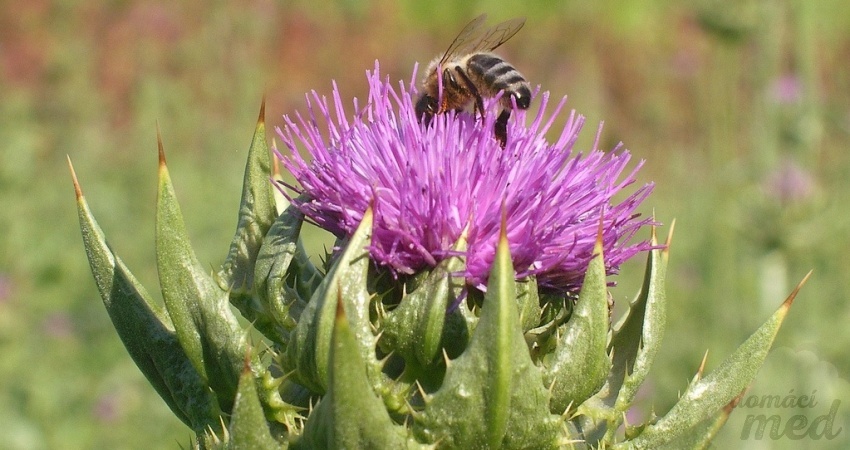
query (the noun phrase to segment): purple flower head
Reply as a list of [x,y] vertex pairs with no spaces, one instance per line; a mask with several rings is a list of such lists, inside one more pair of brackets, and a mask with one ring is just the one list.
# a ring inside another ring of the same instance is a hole
[[770,98],[779,104],[789,105],[799,103],[803,94],[803,87],[799,77],[792,75],[784,75],[774,80],[770,88]]
[[781,162],[779,167],[769,174],[762,184],[763,191],[772,199],[782,207],[786,207],[803,203],[811,199],[815,196],[817,188],[815,179],[811,173],[792,160],[787,159]]
[[[563,292],[578,289],[590,261],[601,218],[607,272],[612,275],[625,260],[651,247],[648,242],[628,243],[637,231],[652,219],[639,219],[635,210],[652,189],[651,183],[625,193],[642,163],[622,177],[631,155],[619,146],[610,152],[597,151],[598,133],[592,150],[583,154],[572,150],[585,118],[571,111],[554,145],[544,137],[562,111],[566,97],[547,115],[548,93],[537,96],[537,112],[515,110],[507,128],[508,139],[503,149],[494,137],[494,123],[499,111],[498,98],[486,101],[483,119],[466,112],[437,115],[428,127],[418,123],[414,109],[417,95],[414,82],[394,88],[390,81],[381,79],[377,62],[374,71],[368,74],[369,97],[364,107],[355,98],[352,116],[346,111],[335,84],[331,104],[314,92],[307,97],[308,116],[285,117],[285,126],[277,132],[290,151],[288,156],[278,155],[302,187],[289,187],[294,193],[307,195],[310,200],[294,203],[313,222],[340,237],[353,233],[367,208],[373,204],[374,218],[371,258],[397,275],[430,268],[451,254],[451,248],[468,226],[465,276],[469,284],[485,288],[499,233],[503,206],[506,212],[508,241],[518,279],[534,274],[541,286]],[[299,156],[298,147],[306,148],[312,162]],[[626,196],[620,203],[614,202],[613,196]]]

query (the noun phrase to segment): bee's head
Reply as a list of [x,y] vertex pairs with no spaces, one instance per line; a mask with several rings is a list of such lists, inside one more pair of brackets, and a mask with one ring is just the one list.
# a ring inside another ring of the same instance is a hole
[[420,97],[415,106],[415,112],[420,123],[425,123],[425,126],[429,124],[433,116],[438,113],[439,107],[439,103],[436,98],[426,93]]

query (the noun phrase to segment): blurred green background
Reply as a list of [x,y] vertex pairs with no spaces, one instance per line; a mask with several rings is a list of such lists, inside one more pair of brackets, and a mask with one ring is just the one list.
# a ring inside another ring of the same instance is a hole
[[[460,28],[478,13],[489,12],[491,23],[520,15],[529,18],[525,29],[499,51],[532,81],[568,102],[589,120],[579,147],[589,146],[599,121],[605,120],[604,148],[621,142],[646,163],[639,180],[658,183],[644,210],[666,224],[677,219],[668,279],[669,329],[642,404],[644,411],[666,412],[696,370],[707,349],[709,371],[762,323],[810,268],[816,271],[794,306],[750,395],[817,395],[817,408],[775,411],[785,422],[796,413],[813,419],[841,400],[833,430],[843,429],[834,440],[740,439],[747,414],[774,414],[750,407],[735,412],[717,442],[717,448],[843,448],[850,439],[850,326],[848,204],[850,200],[850,3],[842,0],[710,0],[475,2],[391,0],[280,1],[220,2],[150,2],[42,0],[0,1],[0,391],[1,449],[177,448],[190,442],[191,431],[174,418],[130,360],[112,328],[89,273],[81,241],[65,154],[72,158],[88,201],[114,247],[152,293],[158,292],[153,247],[156,153],[155,128],[160,125],[174,183],[200,260],[215,266],[223,260],[233,231],[245,158],[262,96],[266,95],[268,127],[281,125],[281,115],[303,109],[303,94],[311,89],[329,94],[332,78],[346,96],[366,96],[365,72],[379,58],[383,74],[408,81],[414,62],[424,64],[445,48]],[[638,287],[643,261],[626,264],[613,292],[618,305],[626,304]],[[311,248],[318,252],[329,238],[311,229]]]

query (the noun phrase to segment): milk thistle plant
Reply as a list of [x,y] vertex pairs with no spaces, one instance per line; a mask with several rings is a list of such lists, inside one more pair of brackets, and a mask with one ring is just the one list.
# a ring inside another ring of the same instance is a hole
[[[107,243],[74,178],[83,237],[94,278],[111,319],[132,358],[178,418],[197,434],[197,448],[318,449],[389,449],[702,448],[717,433],[761,365],[797,291],[720,366],[704,376],[701,366],[672,410],[643,424],[628,423],[625,417],[659,349],[666,320],[664,286],[670,239],[661,246],[655,236],[654,219],[637,213],[653,186],[632,187],[641,163],[626,171],[631,155],[619,147],[605,153],[594,146],[583,153],[574,148],[584,119],[572,112],[563,119],[563,99],[549,112],[549,94],[536,95],[536,108],[513,115],[504,149],[492,134],[499,103],[489,101],[481,118],[465,112],[438,115],[427,127],[416,121],[414,84],[395,84],[381,78],[377,64],[368,76],[369,98],[347,108],[336,86],[331,100],[309,93],[307,114],[288,117],[277,133],[284,146],[273,152],[298,183],[287,185],[273,172],[262,111],[249,152],[235,235],[223,264],[211,271],[197,260],[189,243],[160,142],[156,234],[157,262],[164,308],[152,299]],[[641,254],[646,258],[645,281],[626,312],[612,327],[609,284],[623,262]],[[312,263],[298,238],[303,223],[308,220],[336,235],[338,242],[318,267]],[[556,122],[565,122],[553,144],[544,137]]]

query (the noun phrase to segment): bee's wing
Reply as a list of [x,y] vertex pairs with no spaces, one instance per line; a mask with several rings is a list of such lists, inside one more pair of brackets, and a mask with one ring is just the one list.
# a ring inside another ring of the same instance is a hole
[[479,29],[486,19],[487,14],[481,14],[466,25],[459,33],[443,55],[440,61],[440,66],[456,55],[462,54],[466,49],[480,42],[482,34],[478,33]]
[[464,50],[467,54],[482,51],[491,51],[497,48],[514,36],[524,25],[526,19],[523,17],[508,20],[495,25],[482,33],[477,39],[472,47]]

